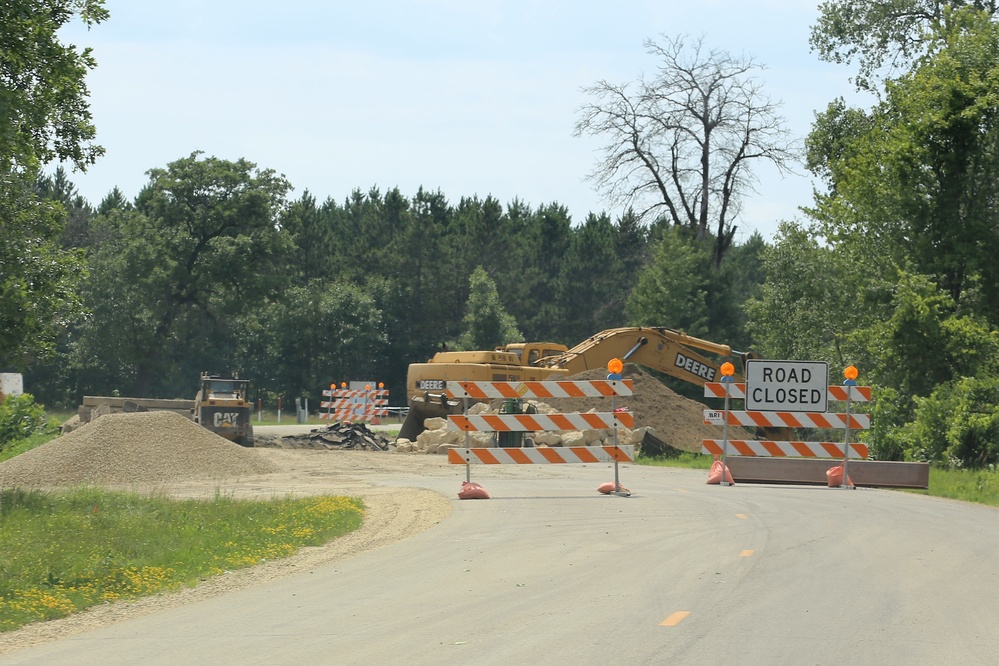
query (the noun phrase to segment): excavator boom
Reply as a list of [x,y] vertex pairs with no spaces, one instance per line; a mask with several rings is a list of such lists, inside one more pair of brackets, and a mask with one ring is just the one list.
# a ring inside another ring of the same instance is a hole
[[676,330],[663,327],[631,327],[606,330],[582,342],[558,357],[549,360],[550,366],[566,370],[570,376],[590,369],[606,367],[606,363],[613,358],[642,365],[698,385],[719,380],[720,361],[710,360],[697,351],[705,351],[721,357],[736,356],[743,362],[754,355],[732,351],[730,346],[697,338]]

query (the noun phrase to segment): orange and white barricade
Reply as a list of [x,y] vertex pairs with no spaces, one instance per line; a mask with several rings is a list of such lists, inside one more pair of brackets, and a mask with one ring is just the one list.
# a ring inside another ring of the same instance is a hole
[[389,393],[387,389],[341,389],[331,388],[322,391],[323,396],[331,399],[322,401],[319,406],[327,411],[319,414],[321,419],[349,423],[360,422],[369,422],[376,423],[380,417],[388,415],[388,397]]
[[[470,483],[471,465],[517,464],[522,465],[595,463],[612,462],[615,467],[615,481],[604,484],[597,490],[605,494],[630,495],[618,482],[618,463],[634,461],[634,445],[617,445],[617,428],[634,428],[633,416],[630,412],[615,410],[614,397],[632,395],[633,384],[632,380],[610,379],[583,381],[468,382],[447,381],[446,390],[449,397],[459,399],[468,398],[478,401],[495,399],[611,397],[613,409],[607,412],[535,414],[506,414],[452,415],[448,417],[447,429],[466,432],[466,448],[449,450],[448,463],[466,465],[466,480],[463,487]],[[473,448],[469,446],[470,432],[529,432],[553,430],[591,430],[610,429],[614,431],[614,446],[535,448]]]
[[[844,471],[850,459],[868,459],[869,449],[866,444],[850,442],[850,431],[865,430],[872,426],[869,414],[850,412],[853,402],[870,402],[872,398],[871,387],[855,385],[856,369],[851,366],[844,371],[847,381],[843,386],[828,386],[824,397],[818,387],[813,392],[819,398],[826,397],[823,406],[830,401],[844,402],[846,406],[845,414],[822,411],[746,411],[729,409],[729,399],[746,400],[746,382],[713,382],[704,384],[704,397],[725,399],[725,410],[704,410],[704,424],[725,426],[725,436],[721,439],[702,439],[702,453],[720,458],[723,470],[726,455],[778,458],[819,458],[842,459],[838,479],[842,478],[842,487],[853,487]],[[837,429],[845,431],[844,442],[806,441],[737,440],[727,438],[728,426],[775,428],[822,429]]]

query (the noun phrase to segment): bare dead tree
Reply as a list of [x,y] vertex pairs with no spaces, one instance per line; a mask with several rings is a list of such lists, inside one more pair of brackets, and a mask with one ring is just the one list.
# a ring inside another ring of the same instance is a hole
[[684,37],[664,38],[662,44],[648,39],[646,49],[661,62],[654,77],[618,86],[603,80],[583,90],[596,101],[581,107],[574,134],[605,137],[604,156],[588,177],[612,205],[633,208],[645,219],[666,213],[674,225],[687,227],[700,239],[706,239],[710,227],[715,234],[714,260],[717,266],[734,238],[741,200],[758,183],[750,167],[756,161],[769,161],[782,173],[790,171],[799,154],[778,112],[780,106],[765,95],[756,74],[764,68],[751,58],[735,57],[722,50],[706,50],[702,37],[688,45]]

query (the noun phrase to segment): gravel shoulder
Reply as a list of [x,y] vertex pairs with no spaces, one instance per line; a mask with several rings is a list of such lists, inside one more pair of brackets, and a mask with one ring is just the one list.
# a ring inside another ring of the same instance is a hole
[[455,473],[442,456],[415,456],[387,453],[352,451],[306,451],[267,449],[253,449],[248,451],[274,467],[272,472],[228,479],[119,484],[111,487],[143,493],[156,492],[179,498],[201,497],[210,498],[221,492],[234,497],[263,499],[326,494],[360,497],[366,506],[364,523],[358,530],[318,547],[304,548],[295,555],[204,580],[195,587],[130,601],[122,601],[95,607],[62,619],[33,624],[16,631],[0,634],[0,655],[41,643],[78,634],[104,626],[267,582],[327,565],[417,534],[436,525],[451,513],[452,500],[430,490],[382,485],[401,475],[429,475],[453,477]]

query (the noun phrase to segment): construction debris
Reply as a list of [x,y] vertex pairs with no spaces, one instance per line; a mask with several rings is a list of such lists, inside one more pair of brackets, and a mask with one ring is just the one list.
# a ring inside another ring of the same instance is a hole
[[256,447],[271,447],[293,449],[356,450],[389,451],[391,442],[382,435],[371,430],[364,423],[345,423],[337,422],[302,435],[292,435],[273,438],[257,437]]

